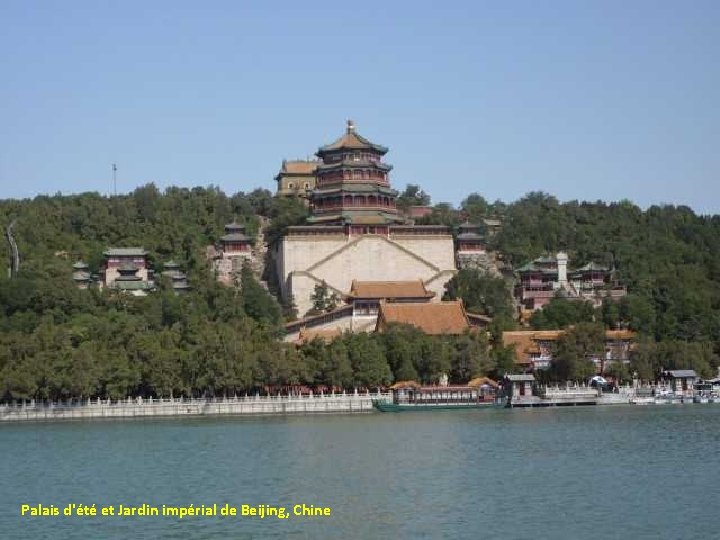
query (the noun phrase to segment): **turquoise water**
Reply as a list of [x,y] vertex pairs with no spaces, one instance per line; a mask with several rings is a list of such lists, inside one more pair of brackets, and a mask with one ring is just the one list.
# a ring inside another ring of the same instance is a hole
[[[2,488],[0,492],[0,538],[131,539],[356,538],[649,539],[720,538],[717,510],[720,503],[720,405],[667,406],[475,411],[269,418],[103,421],[0,425]],[[331,516],[310,518],[196,517],[20,517],[22,503],[60,506],[71,504],[180,506],[210,504],[291,506],[301,504],[331,507]]]

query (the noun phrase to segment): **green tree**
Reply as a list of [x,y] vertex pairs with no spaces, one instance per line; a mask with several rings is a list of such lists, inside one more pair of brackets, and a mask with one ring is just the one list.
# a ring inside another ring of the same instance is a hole
[[478,193],[472,193],[462,201],[460,207],[466,218],[471,222],[477,224],[481,224],[483,218],[487,216],[489,212],[489,206],[487,200]]
[[424,192],[417,184],[407,184],[405,190],[396,198],[396,204],[399,209],[406,210],[411,206],[426,206],[430,205],[431,200],[429,195]]
[[450,374],[451,380],[458,383],[464,383],[477,376],[492,374],[495,371],[496,365],[488,350],[488,341],[485,333],[467,333],[454,339],[454,352]]
[[514,314],[510,289],[507,283],[503,278],[495,277],[476,269],[461,269],[446,285],[446,291],[444,299],[462,299],[465,309],[469,312],[481,314],[493,317],[500,317],[511,318]]
[[603,325],[592,323],[581,323],[563,334],[558,340],[553,353],[553,359],[551,363],[552,375],[559,380],[583,380],[595,374],[595,367],[590,358],[595,357],[603,357],[605,353],[604,348],[605,333]]
[[242,267],[241,276],[241,284],[242,306],[244,312],[257,321],[275,325],[279,323],[281,316],[281,308],[273,296],[264,288],[258,282],[255,278],[251,269],[247,263]]
[[392,374],[381,345],[376,337],[363,333],[349,334],[344,337],[353,371],[353,381],[355,386],[371,388],[388,385],[392,380]]
[[530,319],[530,323],[533,329],[541,330],[564,329],[574,324],[594,322],[596,318],[595,310],[591,302],[587,301],[570,300],[564,297],[556,296],[541,310],[535,311]]
[[335,292],[330,293],[330,290],[326,282],[322,281],[321,283],[315,285],[314,291],[311,296],[312,308],[308,311],[308,315],[315,315],[331,311],[336,309],[339,300]]

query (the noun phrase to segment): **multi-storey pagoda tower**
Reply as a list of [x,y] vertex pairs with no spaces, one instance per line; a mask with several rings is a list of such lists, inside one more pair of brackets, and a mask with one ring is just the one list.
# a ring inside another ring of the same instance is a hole
[[389,225],[401,223],[405,220],[399,215],[396,205],[397,192],[390,187],[389,174],[392,166],[383,162],[382,158],[387,153],[388,148],[371,142],[357,133],[352,121],[348,121],[346,133],[333,143],[320,147],[316,154],[320,160],[317,170],[316,187],[311,196],[312,215],[307,221],[312,224],[343,225],[349,226],[351,234],[373,233],[378,234],[387,234]]
[[439,299],[444,292],[444,286],[455,273],[453,238],[448,227],[440,225],[416,225],[405,220],[396,207],[397,192],[391,188],[389,177],[392,167],[382,161],[389,148],[371,142],[357,133],[352,122],[348,121],[345,133],[334,142],[317,150],[316,184],[310,195],[311,213],[306,224],[287,227],[285,233],[271,249],[282,297],[285,301],[294,303],[302,316],[311,310],[316,287],[324,284],[331,293],[343,298],[351,290],[353,281],[421,282],[425,290]]

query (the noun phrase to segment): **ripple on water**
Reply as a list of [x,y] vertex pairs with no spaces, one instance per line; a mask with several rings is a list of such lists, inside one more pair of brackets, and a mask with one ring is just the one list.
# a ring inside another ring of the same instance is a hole
[[[86,538],[317,538],[321,537],[474,538],[663,538],[714,537],[714,501],[708,499],[720,484],[720,458],[716,448],[720,435],[720,406],[668,406],[476,411],[350,416],[49,423],[0,426],[5,453],[0,465],[4,485],[0,493],[0,529],[7,538],[37,537]],[[182,521],[153,518],[117,519],[21,519],[18,515],[21,502],[70,503],[179,505],[216,503],[289,505],[303,503],[333,507],[331,519],[267,520],[191,518]]]

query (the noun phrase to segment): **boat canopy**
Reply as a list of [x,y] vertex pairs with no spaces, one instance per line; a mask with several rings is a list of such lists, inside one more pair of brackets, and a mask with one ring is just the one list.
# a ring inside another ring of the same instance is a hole
[[470,380],[467,384],[468,387],[477,387],[487,385],[497,388],[498,386],[497,382],[487,377],[477,377]]
[[412,380],[408,381],[399,381],[394,384],[389,388],[392,390],[411,388],[419,388],[422,386],[418,382]]

